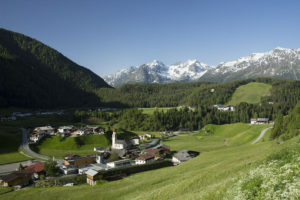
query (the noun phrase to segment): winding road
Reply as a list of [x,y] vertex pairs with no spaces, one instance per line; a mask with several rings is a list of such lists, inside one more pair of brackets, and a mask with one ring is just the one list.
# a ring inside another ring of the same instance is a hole
[[26,129],[22,128],[21,127],[22,133],[22,148],[26,154],[27,154],[33,157],[45,160],[49,160],[50,158],[47,156],[42,155],[32,151],[29,146],[28,141],[28,131]]
[[272,128],[274,127],[269,127],[267,128],[262,130],[260,134],[255,140],[256,141],[254,141],[250,144],[255,144],[256,143],[263,137],[267,130],[271,129]]

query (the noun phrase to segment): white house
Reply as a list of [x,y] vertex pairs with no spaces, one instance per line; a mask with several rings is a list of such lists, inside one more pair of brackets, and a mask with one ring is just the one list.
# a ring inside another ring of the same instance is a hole
[[110,168],[116,168],[128,166],[131,166],[131,160],[129,159],[125,159],[123,160],[119,160],[112,162],[107,163],[107,167]]
[[214,107],[221,111],[235,111],[235,108],[234,107],[230,105],[228,106],[224,106],[220,104],[216,104],[212,106]]
[[132,138],[130,139],[132,140],[130,140],[133,145],[139,145],[140,144],[139,140],[140,142],[140,138],[137,136]]
[[71,125],[69,126],[61,126],[57,129],[59,133],[71,133],[74,128],[75,127]]
[[41,138],[43,138],[44,135],[40,134],[34,134],[30,137],[30,141],[34,142],[34,143],[38,142]]

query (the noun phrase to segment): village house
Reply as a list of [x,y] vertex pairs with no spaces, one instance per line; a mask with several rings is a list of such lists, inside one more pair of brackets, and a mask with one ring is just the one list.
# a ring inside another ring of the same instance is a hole
[[60,172],[66,175],[75,174],[79,173],[78,172],[78,168],[77,168],[73,166],[63,166],[60,168]]
[[139,140],[140,142],[140,138],[138,136],[134,136],[136,137],[131,138],[131,143],[134,145],[139,145],[140,144]]
[[143,153],[146,154],[153,155],[155,156],[155,160],[163,159],[169,155],[170,155],[170,147],[166,146],[167,145],[162,145],[157,148],[151,148],[145,149]]
[[145,149],[145,150],[141,152],[140,156],[135,159],[135,163],[139,165],[142,164],[144,164],[155,161],[156,160],[161,160],[170,155],[170,147],[166,146],[167,145],[163,145],[157,148],[151,148]]
[[111,155],[111,153],[109,152],[102,152],[104,153],[97,154],[96,157],[96,163],[102,164],[106,163],[109,158]]
[[33,178],[36,179],[37,179],[41,176],[39,175],[45,174],[44,171],[44,164],[40,162],[33,164],[29,166],[26,168],[24,169],[27,171],[31,170],[33,174]]
[[106,148],[100,147],[94,147],[94,151],[99,153],[103,153],[106,152]]
[[257,124],[268,124],[269,122],[269,118],[251,118],[250,124],[252,125]]
[[228,106],[224,106],[220,104],[216,104],[212,106],[214,107],[221,111],[235,111],[235,108],[234,107],[230,105]]
[[141,155],[137,158],[135,160],[135,164],[139,165],[148,163],[156,161],[155,160],[155,154],[143,154]]
[[45,135],[53,135],[54,133],[54,128],[51,126],[45,126],[41,127],[38,127],[34,128],[33,132],[36,134]]
[[65,134],[69,134],[73,131],[75,130],[74,126],[70,125],[68,126],[61,126],[57,129],[58,133]]
[[194,151],[183,150],[179,151],[180,152],[174,154],[172,158],[172,161],[174,165],[177,165],[181,163],[191,159],[199,155],[199,153]]
[[86,129],[90,134],[104,134],[105,132],[105,128],[104,128],[100,126],[87,126]]
[[110,169],[111,168],[118,168],[127,166],[131,166],[131,160],[129,159],[122,159],[124,160],[119,160],[107,163],[107,167]]
[[19,185],[20,186],[25,186],[29,184],[32,180],[32,170],[23,170],[21,171],[16,171],[11,173],[7,175],[1,176],[0,179],[0,184],[5,187],[10,187]]
[[95,158],[96,160],[95,156],[91,156],[81,157],[75,155],[72,157],[68,157],[66,156],[64,161],[64,165],[66,166],[73,167],[78,167],[83,165],[92,164],[90,163],[95,163]]
[[149,134],[144,134],[137,136],[141,139],[139,140],[146,140],[151,139],[152,136]]
[[82,129],[78,129],[76,130],[72,132],[71,131],[71,136],[75,136],[73,137],[78,136],[86,135],[86,131]]
[[87,183],[92,186],[96,185],[96,181],[102,178],[102,174],[97,171],[93,170],[94,169],[90,169],[86,172],[87,178]]
[[31,135],[29,139],[31,139],[29,140],[35,143],[41,140],[44,136],[43,134],[35,134]]
[[92,170],[99,171],[108,170],[108,168],[106,164],[96,163],[92,164],[91,164],[84,166],[78,168],[78,174],[82,174],[80,175],[86,174],[86,172],[90,169],[94,169]]

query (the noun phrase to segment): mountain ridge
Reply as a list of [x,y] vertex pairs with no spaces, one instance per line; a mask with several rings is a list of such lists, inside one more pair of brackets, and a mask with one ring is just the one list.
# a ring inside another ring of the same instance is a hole
[[[287,48],[277,47],[270,51],[258,53],[253,53],[248,56],[238,58],[238,59],[230,61],[222,62],[216,66],[210,66],[195,60],[188,60],[185,62],[180,62],[172,65],[166,66],[162,62],[155,60],[153,62],[120,70],[114,74],[109,75],[104,77],[105,80],[115,88],[127,83],[162,83],[177,82],[198,81],[221,82],[244,79],[262,77],[266,77],[285,78],[299,80],[300,78],[300,49],[289,49]],[[159,69],[164,69],[161,71],[153,70],[157,65]],[[150,70],[144,70],[148,66]],[[140,75],[142,71],[144,75]]]

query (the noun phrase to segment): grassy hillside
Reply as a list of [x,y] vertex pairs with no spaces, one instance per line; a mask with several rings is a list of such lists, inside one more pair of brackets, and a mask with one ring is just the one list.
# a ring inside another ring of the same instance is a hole
[[41,141],[41,143],[37,145],[33,145],[33,149],[39,153],[45,155],[58,157],[62,157],[66,154],[70,153],[74,154],[83,155],[96,154],[93,150],[93,148],[97,146],[106,147],[109,145],[109,141],[107,139],[105,135],[86,135],[88,136],[73,137],[69,137],[65,138],[53,136],[54,137],[45,138],[45,139]]
[[20,153],[21,137],[21,131],[20,129],[16,129],[13,127],[9,127],[2,125],[0,127],[0,164],[4,164],[14,162],[26,160],[29,160],[30,158]]
[[243,85],[237,88],[233,95],[231,99],[227,104],[228,105],[236,105],[242,102],[253,103],[251,104],[259,103],[261,99],[261,97],[265,96],[269,96],[271,94],[270,91],[272,87],[272,86],[268,84],[255,82],[252,82],[245,85]]
[[156,110],[161,112],[162,111],[166,111],[170,109],[174,108],[176,107],[165,107],[161,108],[138,108],[142,110],[143,110],[143,114],[148,114],[149,115],[154,114],[152,113]]
[[[108,182],[94,187],[86,186],[46,188],[29,188],[25,190],[6,194],[0,197],[7,200],[14,199],[28,199],[32,200],[37,199],[105,199],[182,199],[221,199],[226,193],[226,189],[234,183],[234,178],[236,178],[241,174],[245,173],[252,167],[251,163],[255,163],[261,161],[274,152],[280,151],[286,145],[279,145],[274,142],[263,142],[253,145],[249,144],[265,126],[254,126],[250,127],[246,124],[235,124],[231,125],[219,126],[210,125],[205,128],[210,131],[210,135],[203,135],[206,133],[201,133],[175,137],[166,142],[171,148],[178,149],[184,148],[198,150],[203,152],[199,156],[178,166],[149,171],[133,175],[118,181]],[[223,138],[227,138],[229,143],[224,149],[220,147],[224,141]],[[238,142],[235,137],[244,138],[242,143]],[[237,131],[240,127],[244,133]],[[245,132],[249,127],[251,131]],[[220,138],[215,142],[216,137]]]
[[[21,147],[20,149],[21,141],[22,137],[20,128],[22,127],[27,128],[39,126],[43,126],[46,124],[51,124],[55,126],[65,125],[72,124],[71,119],[66,115],[61,116],[59,115],[42,115],[37,117],[33,116],[34,117],[19,118],[15,121],[5,122],[0,122],[0,164],[4,164],[8,163],[21,161],[31,159],[31,158],[24,155],[20,153]],[[5,110],[0,111],[5,113]],[[9,114],[9,110],[6,110],[7,111]]]
[[180,135],[176,137],[172,137],[163,142],[169,146],[170,146],[172,150],[176,150],[187,149],[203,152],[211,151],[219,149],[226,148],[233,146],[236,146],[248,143],[255,140],[263,129],[268,127],[271,125],[264,125],[252,126],[248,124],[236,123],[238,124],[216,125],[208,125],[198,132],[200,133],[194,133],[190,134]]
[[78,65],[67,58],[57,51],[34,39],[27,36],[0,28],[0,94],[0,107],[9,107],[9,106],[33,108],[68,107],[99,105],[99,98],[92,92],[96,89],[103,87],[110,87],[103,79],[88,69]]

